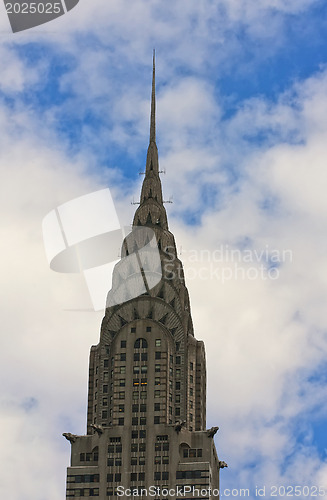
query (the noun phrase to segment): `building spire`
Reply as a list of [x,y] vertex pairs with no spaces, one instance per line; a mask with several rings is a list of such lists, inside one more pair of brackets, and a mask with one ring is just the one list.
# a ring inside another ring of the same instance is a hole
[[156,142],[156,106],[155,85],[155,49],[153,49],[153,66],[152,87],[151,109],[150,131],[150,143],[153,142],[151,141]]

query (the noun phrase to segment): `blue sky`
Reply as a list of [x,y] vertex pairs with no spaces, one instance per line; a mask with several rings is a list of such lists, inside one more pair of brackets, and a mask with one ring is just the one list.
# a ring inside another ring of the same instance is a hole
[[[52,273],[45,258],[41,227],[43,218],[58,205],[109,186],[123,224],[130,224],[135,208],[129,201],[138,199],[148,142],[152,49],[156,48],[157,84],[157,139],[165,200],[173,196],[174,203],[166,208],[184,266],[190,295],[196,337],[205,341],[208,367],[208,427],[219,425],[216,442],[220,458],[230,465],[221,472],[222,488],[249,488],[253,499],[255,485],[317,485],[327,489],[327,388],[326,381],[327,331],[325,308],[327,287],[326,240],[327,131],[326,2],[316,0],[240,0],[163,2],[99,0],[80,0],[78,6],[61,18],[22,34],[11,34],[4,9],[0,10],[0,165],[2,177],[3,250],[2,269],[4,296],[1,306],[3,333],[0,417],[5,433],[1,455],[3,477],[0,481],[1,497],[16,500],[58,500],[64,497],[65,471],[70,451],[61,432],[85,433],[88,352],[90,345],[97,343],[102,312],[75,313],[76,306],[90,310],[90,300],[83,276]],[[268,276],[274,251],[281,256],[275,277]],[[261,250],[268,249],[270,259],[258,260]],[[22,481],[16,483],[16,468],[20,468]],[[282,258],[285,249],[293,255],[291,260]],[[224,259],[215,258],[223,248]]]

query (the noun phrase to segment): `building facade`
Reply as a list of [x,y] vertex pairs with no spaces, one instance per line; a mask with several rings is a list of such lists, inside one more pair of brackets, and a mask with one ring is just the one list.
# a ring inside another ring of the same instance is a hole
[[227,465],[218,460],[213,437],[218,428],[206,429],[206,365],[204,344],[194,337],[188,292],[185,284],[182,264],[178,257],[173,234],[169,230],[162,194],[156,141],[155,94],[155,67],[153,61],[153,72],[150,135],[145,174],[139,205],[135,213],[132,231],[123,242],[121,259],[114,270],[111,290],[108,294],[106,311],[102,322],[99,345],[91,347],[90,357],[87,424],[87,436],[64,434],[71,443],[71,465],[68,469],[66,498],[96,496],[101,499],[132,498],[175,499],[179,498],[208,499],[219,497],[219,469]]

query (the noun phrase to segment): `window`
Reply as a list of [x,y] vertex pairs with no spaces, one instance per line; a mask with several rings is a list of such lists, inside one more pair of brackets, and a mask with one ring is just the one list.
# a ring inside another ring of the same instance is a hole
[[108,466],[113,466],[114,464],[114,459],[112,458],[108,458],[107,463]]
[[193,396],[193,388],[190,388],[190,396]]
[[180,347],[180,342],[176,342],[176,351],[179,351]]
[[103,385],[103,393],[108,393],[108,385]]
[[140,412],[144,413],[145,411],[146,413],[147,409],[146,404],[140,404]]
[[139,405],[137,404],[133,404],[132,407],[132,412],[135,413],[139,411]]
[[136,327],[131,327],[131,333],[136,333]]
[[115,466],[120,466],[122,465],[122,461],[121,458],[116,458],[115,461]]
[[103,376],[104,380],[104,381],[108,381],[109,379],[109,372],[104,372],[104,378]]
[[181,377],[181,370],[180,369],[176,369],[176,377],[177,379]]
[[162,459],[162,463],[165,464],[169,464],[169,456],[163,456]]
[[177,389],[175,390],[180,390],[180,385],[181,387],[180,382],[176,382],[175,388]]
[[147,359],[147,353],[141,353],[141,361],[147,361],[148,357]]
[[121,473],[116,473],[115,476],[115,482],[120,482],[121,480]]
[[162,472],[162,480],[168,480],[169,478],[169,472],[165,471],[166,472]]
[[120,356],[120,361],[126,361],[126,353],[121,353]]
[[160,379],[161,378],[157,377],[155,379],[155,385],[160,385]]
[[195,458],[196,456],[196,450],[194,449],[190,449],[189,452],[189,457],[191,458]]
[[160,403],[154,403],[154,411],[160,411]]
[[107,368],[109,367],[109,361],[110,360],[106,359],[104,361],[104,367]]
[[126,348],[126,340],[122,340],[121,343],[121,348]]
[[136,340],[134,344],[134,349],[143,348],[147,348],[147,342],[144,338],[140,338]]
[[155,458],[154,463],[157,464],[161,464],[161,456],[155,456]]
[[140,425],[146,425],[146,417],[140,417]]
[[142,438],[146,438],[146,430],[140,430],[139,432],[139,436],[142,440]]
[[157,347],[161,347],[161,339],[156,339],[155,342],[155,346]]
[[172,407],[170,405],[169,410],[169,414],[172,415],[173,411]]
[[161,359],[161,352],[160,351],[156,351],[155,354],[155,359]]
[[107,482],[113,482],[113,475],[112,473],[108,473],[107,476]]
[[107,410],[103,410],[102,413],[102,419],[106,419],[108,417],[108,413]]
[[169,451],[169,443],[167,442],[168,443],[163,443],[163,451]]
[[131,473],[131,481],[137,481],[137,473]]
[[193,371],[193,362],[190,362],[190,370]]
[[146,457],[143,456],[139,457],[139,465],[145,465],[145,458]]
[[147,373],[147,365],[143,365],[142,367],[141,365],[141,373]]
[[143,379],[141,379],[141,385],[145,386],[146,384],[147,386],[147,379],[145,378]]
[[138,431],[136,430],[132,430],[131,434],[131,438],[133,439],[137,439],[138,437]]
[[193,383],[193,375],[190,375],[190,383]]
[[81,462],[85,461],[85,453],[80,453],[80,460]]
[[161,451],[162,446],[161,443],[155,443],[155,451]]
[[133,373],[138,374],[140,371],[140,367],[138,366],[133,366]]
[[122,417],[120,418],[118,418],[118,424],[119,426],[123,426],[124,424],[124,418]]
[[140,398],[142,399],[146,399],[147,398],[147,394],[146,391],[141,391],[140,394]]
[[133,386],[139,386],[139,379],[133,379]]
[[190,400],[190,408],[193,409],[193,402],[194,401]]
[[136,457],[132,457],[131,460],[131,465],[137,465],[137,458]]
[[139,399],[139,392],[137,391],[133,391],[132,396],[134,400]]
[[160,416],[154,416],[154,424],[160,424]]
[[146,332],[151,332],[151,326],[147,326],[146,328]]
[[120,412],[124,412],[124,405],[119,405],[118,408],[119,413]]
[[159,472],[154,472],[154,479],[155,481],[159,481],[161,478],[161,473]]
[[140,443],[139,446],[139,451],[144,451],[146,450],[146,446],[145,443]]
[[194,414],[190,413],[190,422],[193,422],[193,415]]
[[138,450],[138,445],[136,444],[131,444],[131,452],[137,452]]
[[160,390],[155,390],[154,392],[154,396],[155,398],[160,397]]
[[119,386],[124,387],[125,387],[125,379],[120,379],[119,382]]
[[176,356],[176,364],[181,364],[181,356]]
[[180,409],[181,408],[177,407],[175,409],[175,414],[176,416],[180,416]]
[[138,417],[132,417],[132,425],[134,426],[138,425]]
[[145,479],[145,472],[140,472],[138,476],[139,481],[144,481]]
[[124,399],[125,397],[125,392],[123,391],[118,393],[118,398],[120,399]]
[[122,446],[121,444],[117,444],[116,447],[116,453],[122,453]]
[[139,361],[140,359],[140,353],[134,353],[134,361]]
[[102,405],[104,406],[108,406],[108,398],[106,397],[105,396],[102,400]]
[[155,364],[155,372],[160,372],[161,366],[160,364]]
[[180,394],[176,394],[175,401],[176,403],[180,403],[181,398]]
[[126,372],[126,366],[120,366],[120,372],[121,374],[125,374]]

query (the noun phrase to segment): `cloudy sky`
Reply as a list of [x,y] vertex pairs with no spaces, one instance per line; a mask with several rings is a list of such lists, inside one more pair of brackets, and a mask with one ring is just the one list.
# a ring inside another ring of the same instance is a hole
[[174,2],[156,0],[83,0],[66,15],[40,27],[13,35],[2,1],[0,7],[0,128],[2,288],[1,313],[1,464],[0,497],[12,500],[62,500],[65,496],[65,475],[70,456],[70,444],[61,437],[62,432],[85,434],[89,346],[98,342],[102,311],[94,313],[83,275],[52,273],[46,259],[42,235],[42,220],[53,208],[78,197],[109,186],[122,223],[130,224],[135,208],[130,202],[138,199],[148,140],[152,49],[157,48],[157,138],[165,199],[174,201],[166,207],[188,280],[196,337],[206,342],[208,370],[208,426],[220,425],[216,440],[219,457],[230,465],[221,472],[221,488],[250,488],[250,498],[255,498],[255,486],[266,487],[266,497],[270,497],[272,486],[301,486],[299,498],[306,498],[317,486],[327,490],[327,325],[326,313],[327,263],[327,64],[327,4],[320,0],[181,0]]

